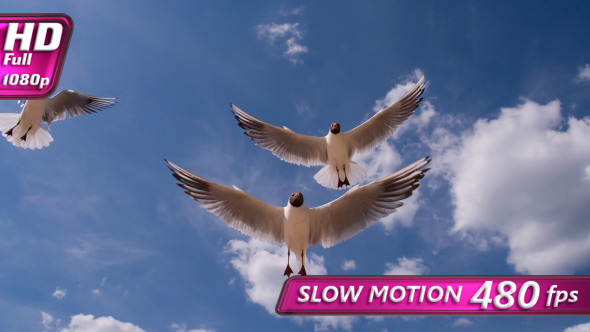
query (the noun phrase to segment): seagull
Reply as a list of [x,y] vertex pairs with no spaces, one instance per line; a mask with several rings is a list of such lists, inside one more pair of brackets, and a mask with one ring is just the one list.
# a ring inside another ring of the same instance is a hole
[[208,180],[193,174],[166,160],[175,178],[179,181],[178,185],[190,196],[209,212],[216,215],[229,225],[246,235],[271,243],[285,243],[288,250],[288,260],[284,275],[289,277],[293,272],[289,264],[291,250],[297,256],[300,268],[299,275],[306,275],[305,266],[306,251],[308,247],[320,244],[326,249],[352,237],[378,220],[394,212],[403,205],[401,201],[411,196],[413,191],[420,186],[418,182],[428,170],[423,168],[432,159],[425,157],[388,176],[360,187],[354,186],[338,199],[319,207],[309,208],[305,205],[302,193],[296,192],[291,194],[285,207],[276,206],[262,201],[235,187],[231,188]]
[[[116,98],[97,97],[88,95],[70,90],[63,90],[50,98],[35,100],[28,100],[20,104],[24,108],[20,114],[12,113],[0,113],[0,130],[3,136],[14,145],[20,147],[27,149],[40,149],[49,145],[54,140],[48,131],[50,124],[54,121],[62,120],[66,118],[66,113],[71,118],[79,115],[95,113],[114,105],[116,102]],[[47,129],[40,124],[44,121],[47,125]]]
[[425,86],[425,78],[423,75],[413,88],[397,102],[378,112],[364,123],[345,133],[341,133],[340,123],[332,123],[328,134],[324,137],[307,136],[296,133],[286,127],[281,128],[264,122],[252,116],[230,103],[234,116],[238,121],[238,125],[245,130],[245,134],[259,146],[270,151],[281,160],[299,165],[310,166],[325,165],[322,169],[314,175],[314,179],[323,186],[334,189],[341,189],[359,182],[362,178],[366,170],[364,166],[351,161],[352,156],[372,149],[392,135],[396,128],[412,115],[422,99],[421,97]]

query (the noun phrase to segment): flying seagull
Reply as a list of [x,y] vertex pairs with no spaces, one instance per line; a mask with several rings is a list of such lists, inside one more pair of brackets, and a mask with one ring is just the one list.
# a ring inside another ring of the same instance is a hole
[[[79,115],[95,113],[116,104],[116,98],[97,97],[88,95],[70,90],[62,90],[51,98],[36,100],[27,100],[24,104],[21,114],[11,113],[0,113],[0,130],[7,140],[16,146],[31,149],[40,149],[49,145],[54,140],[48,131],[50,124],[54,121],[62,120],[66,118],[66,113],[71,118]],[[47,125],[47,129],[40,123],[44,121]]]
[[321,244],[325,249],[331,247],[355,235],[380,219],[394,212],[403,205],[401,201],[411,196],[413,191],[419,186],[418,182],[429,169],[422,168],[430,162],[430,157],[425,157],[390,175],[361,187],[355,186],[338,199],[319,207],[309,208],[305,206],[303,196],[299,191],[291,194],[285,207],[281,207],[266,203],[248,194],[236,187],[231,188],[208,180],[193,174],[166,160],[175,178],[179,181],[178,185],[197,202],[203,203],[202,207],[219,217],[230,226],[249,236],[271,243],[286,243],[288,250],[288,263],[283,275],[290,276],[293,272],[289,264],[290,251],[297,255],[300,267],[299,274],[306,275],[305,266],[305,257],[308,246]]
[[392,135],[396,128],[412,115],[422,99],[420,97],[424,90],[425,78],[423,75],[413,88],[397,102],[378,112],[366,122],[347,132],[341,133],[340,123],[333,123],[326,137],[307,136],[296,133],[286,127],[281,128],[264,122],[248,114],[233,104],[230,104],[239,126],[247,131],[243,132],[263,148],[269,150],[276,156],[282,160],[299,165],[310,166],[325,165],[320,171],[314,175],[314,179],[323,186],[334,189],[338,189],[358,183],[365,173],[365,167],[350,160],[354,155],[373,149]]

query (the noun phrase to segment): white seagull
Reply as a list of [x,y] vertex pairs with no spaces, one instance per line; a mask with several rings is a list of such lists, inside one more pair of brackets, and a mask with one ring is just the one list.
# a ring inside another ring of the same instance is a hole
[[303,195],[299,192],[292,193],[285,208],[266,203],[248,194],[236,187],[231,188],[208,180],[191,173],[166,160],[175,178],[179,181],[178,185],[197,202],[203,202],[202,207],[219,217],[230,226],[249,236],[271,243],[285,243],[288,249],[288,262],[284,274],[288,276],[293,272],[289,265],[289,257],[292,250],[298,257],[300,269],[298,274],[305,275],[305,257],[308,246],[320,244],[325,248],[331,247],[355,235],[380,219],[394,212],[403,205],[402,200],[412,196],[412,191],[419,187],[418,182],[428,170],[423,168],[430,161],[430,157],[425,157],[390,175],[361,187],[355,186],[338,199],[316,208],[309,208],[304,205]]
[[234,105],[230,104],[240,127],[247,130],[245,134],[263,148],[269,150],[276,156],[282,160],[299,165],[310,166],[325,165],[313,178],[320,184],[329,188],[338,189],[358,183],[362,178],[366,170],[363,166],[350,160],[356,154],[371,150],[391,136],[397,127],[413,114],[422,99],[420,97],[424,90],[425,79],[423,75],[413,88],[397,102],[378,112],[366,122],[347,132],[341,134],[340,123],[332,123],[328,134],[324,137],[306,136],[294,132],[286,127],[281,128],[264,122],[248,114]]
[[[54,140],[48,131],[50,124],[54,121],[62,120],[66,118],[66,113],[71,118],[79,115],[95,113],[116,104],[116,98],[97,97],[88,95],[70,90],[62,90],[51,98],[35,100],[27,100],[24,104],[21,114],[11,113],[0,113],[0,130],[3,136],[14,145],[19,147],[31,149],[40,149],[49,145]],[[40,123],[44,121],[47,125],[47,129]]]

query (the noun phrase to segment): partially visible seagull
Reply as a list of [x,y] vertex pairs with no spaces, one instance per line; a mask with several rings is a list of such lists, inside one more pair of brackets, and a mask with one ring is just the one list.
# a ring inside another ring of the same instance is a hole
[[262,201],[248,194],[236,187],[231,188],[208,180],[193,174],[166,160],[175,178],[179,181],[178,185],[197,202],[203,203],[202,207],[219,217],[230,226],[249,236],[271,243],[286,243],[288,250],[288,263],[283,275],[290,276],[293,272],[289,264],[289,259],[291,250],[298,257],[300,269],[299,274],[306,275],[305,260],[307,247],[320,244],[325,248],[329,248],[355,235],[380,219],[394,212],[404,204],[400,201],[411,196],[413,191],[419,186],[418,182],[429,169],[422,168],[430,162],[430,157],[425,157],[390,175],[361,187],[355,186],[338,199],[316,208],[309,208],[304,205],[303,195],[299,192],[291,193],[286,207],[279,207]]
[[[0,113],[0,130],[3,136],[14,145],[19,147],[31,149],[40,149],[49,145],[54,140],[48,131],[51,122],[65,119],[67,114],[69,118],[84,114],[90,114],[108,108],[116,103],[116,98],[97,97],[88,95],[70,90],[62,90],[51,98],[35,100],[27,100],[24,104],[21,114],[11,113]],[[40,123],[42,122],[47,123],[47,129]]]
[[264,122],[248,114],[231,103],[231,107],[240,127],[247,130],[245,134],[263,148],[269,150],[276,156],[282,160],[299,165],[310,166],[325,165],[314,177],[317,182],[326,187],[334,189],[356,184],[361,180],[366,170],[363,166],[349,160],[356,154],[371,150],[391,136],[397,127],[403,123],[414,111],[418,107],[425,85],[425,79],[423,75],[413,88],[403,97],[399,101],[380,111],[364,123],[347,132],[341,133],[340,123],[333,123],[326,137],[307,136],[296,133],[286,127],[281,128]]

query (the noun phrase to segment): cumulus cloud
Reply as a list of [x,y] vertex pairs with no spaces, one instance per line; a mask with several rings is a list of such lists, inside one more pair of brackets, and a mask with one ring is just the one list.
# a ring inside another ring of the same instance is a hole
[[439,134],[446,137],[449,145],[439,147],[447,150],[435,156],[439,170],[449,180],[455,209],[453,231],[463,235],[475,234],[484,236],[480,238],[482,248],[486,247],[487,239],[500,239],[510,250],[508,260],[520,273],[547,274],[571,273],[590,264],[590,224],[586,222],[590,211],[590,183],[588,175],[590,160],[590,117],[578,119],[571,117],[567,120],[567,130],[562,130],[563,122],[560,102],[555,100],[545,105],[541,105],[526,99],[522,104],[512,108],[502,108],[499,117],[493,120],[479,119],[471,130],[457,137],[443,130]]
[[[392,138],[389,139],[380,145],[374,150],[362,155],[356,159],[367,167],[366,182],[374,181],[390,174],[402,167],[406,165],[402,163],[402,158],[395,145],[395,140],[402,134],[410,129],[417,130],[422,130],[436,114],[434,106],[430,103],[426,101],[422,105],[417,112],[396,129]],[[385,228],[389,232],[399,225],[410,228],[413,224],[414,217],[420,206],[419,195],[419,191],[415,191],[411,197],[404,201],[404,205],[396,212],[379,221]],[[420,69],[416,69],[412,74],[408,76],[386,93],[385,97],[376,101],[373,110],[377,112],[387,107],[396,102],[415,86],[418,80],[422,77],[423,73]],[[407,165],[415,160],[407,160]]]
[[175,323],[171,324],[170,329],[173,332],[215,332],[215,330],[209,329],[202,329],[204,328],[196,329],[187,329],[186,324],[184,323],[180,324]]
[[417,68],[409,75],[402,79],[402,82],[397,84],[389,90],[383,98],[376,100],[373,109],[375,113],[387,107],[396,102],[415,86],[417,82],[424,74],[421,69]]
[[393,138],[395,139],[399,137],[404,133],[408,131],[413,130],[419,132],[423,130],[430,122],[433,117],[437,114],[434,105],[428,101],[424,101],[420,103],[420,107],[413,116],[412,116],[401,125],[397,129],[394,133]]
[[585,324],[581,324],[566,328],[564,331],[565,332],[590,332],[590,323],[583,323]]
[[[429,124],[431,119],[437,114],[434,105],[430,102],[425,100],[420,103],[420,107],[416,110],[415,114],[409,118],[397,128],[392,137],[396,139],[409,130],[415,130],[420,131]],[[395,103],[414,87],[417,82],[424,74],[420,69],[415,69],[413,73],[409,75],[400,83],[389,90],[383,98],[376,100],[373,109],[374,112],[378,112],[383,109]]]
[[[247,242],[240,240],[233,240],[229,241],[225,249],[231,256],[230,262],[243,278],[245,283],[247,296],[249,300],[264,307],[269,313],[274,314],[277,299],[285,279],[283,273],[287,264],[287,248],[284,246],[274,245],[253,239],[251,239]],[[323,257],[312,254],[306,257],[306,270],[308,274],[315,275],[324,275],[327,273],[324,263]],[[291,255],[290,260],[290,264],[293,271],[298,272],[300,267],[295,256]]]
[[[250,238],[247,242],[242,240],[230,240],[224,251],[231,256],[230,263],[239,273],[243,279],[248,300],[263,307],[270,314],[275,316],[275,306],[283,284],[286,279],[283,275],[287,262],[287,247],[269,244]],[[312,317],[304,319],[313,321],[315,331],[325,331],[333,329],[340,329],[351,330],[356,317]],[[306,272],[311,275],[326,275],[327,271],[324,265],[324,258],[313,253],[306,256]],[[300,266],[296,263],[294,257],[291,257],[291,266],[294,271],[299,271]]]
[[261,24],[257,26],[257,34],[259,39],[267,40],[270,44],[274,44],[275,41],[279,41],[284,42],[285,49],[282,56],[294,64],[301,63],[303,62],[299,57],[308,51],[308,47],[300,43],[303,38],[303,34],[299,26],[299,23],[285,23],[279,24],[275,23],[267,24]]
[[52,295],[54,297],[58,299],[58,300],[61,299],[66,296],[67,289],[62,289],[58,286],[57,285],[56,289]]
[[461,317],[459,318],[453,322],[453,326],[456,327],[466,327],[474,325],[472,324],[474,323],[470,320],[464,317]]
[[590,81],[590,64],[586,64],[585,66],[580,68],[576,77],[576,81],[579,82]]
[[342,264],[341,269],[345,271],[351,271],[356,269],[356,264],[354,260],[347,260]]
[[48,331],[50,328],[51,324],[54,320],[54,318],[49,314],[45,312],[41,311],[41,316],[42,316],[41,320],[41,324],[44,328],[44,331]]
[[421,275],[425,274],[428,270],[424,264],[422,258],[410,258],[402,257],[398,259],[398,263],[386,263],[386,270],[385,275]]
[[77,314],[79,315],[72,316],[68,327],[60,329],[57,332],[147,332],[144,330],[128,322],[121,322],[110,316],[106,317],[100,317],[96,318],[92,315]]
[[366,154],[362,155],[359,159],[359,161],[366,165],[367,172],[365,173],[366,182],[372,182],[390,174],[402,165],[402,158],[394,145],[387,142],[384,143],[376,147],[376,149]]

